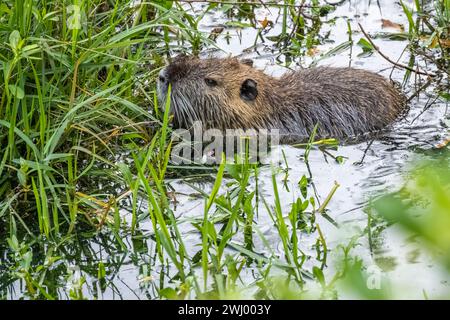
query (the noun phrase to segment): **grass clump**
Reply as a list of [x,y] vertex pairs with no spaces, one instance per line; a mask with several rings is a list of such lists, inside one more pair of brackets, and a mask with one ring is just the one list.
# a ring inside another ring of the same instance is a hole
[[71,230],[80,219],[91,224],[97,219],[95,212],[112,210],[116,202],[100,192],[96,194],[92,183],[120,182],[116,174],[115,158],[122,152],[135,148],[138,142],[149,143],[152,137],[147,128],[149,124],[161,122],[148,111],[153,109],[153,82],[163,53],[167,50],[170,39],[160,36],[171,20],[179,20],[178,11],[171,11],[157,4],[134,4],[130,1],[116,1],[114,5],[107,1],[82,1],[73,3],[68,1],[9,1],[1,2],[0,35],[2,45],[0,49],[0,167],[0,217],[11,225],[27,223],[22,219],[34,219],[39,222],[39,233],[49,234],[64,225],[66,230]]

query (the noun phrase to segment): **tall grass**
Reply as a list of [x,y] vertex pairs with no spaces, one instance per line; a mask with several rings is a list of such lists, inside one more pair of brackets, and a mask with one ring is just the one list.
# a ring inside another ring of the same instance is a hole
[[[100,1],[67,2],[55,1],[38,2],[28,1],[2,1],[2,12],[0,34],[2,45],[0,52],[0,97],[0,199],[10,199],[1,203],[0,215],[13,223],[17,218],[17,213],[39,221],[39,231],[49,236],[52,231],[58,232],[63,224],[67,230],[72,230],[80,220],[89,221],[80,216],[80,212],[92,217],[92,206],[84,194],[92,192],[82,189],[83,182],[99,178],[93,168],[102,165],[112,170],[116,168],[113,158],[138,140],[149,143],[151,138],[147,129],[149,123],[161,123],[151,112],[153,101],[152,85],[145,83],[146,79],[154,80],[158,65],[150,67],[150,63],[162,63],[160,56],[171,46],[169,37],[161,37],[160,33],[168,28],[170,21],[175,21],[181,34],[180,41],[197,42],[203,37],[190,25],[185,25],[180,17],[185,13],[148,2],[133,6],[131,1],[117,1],[113,7],[108,2]],[[109,178],[120,179],[112,174]]]

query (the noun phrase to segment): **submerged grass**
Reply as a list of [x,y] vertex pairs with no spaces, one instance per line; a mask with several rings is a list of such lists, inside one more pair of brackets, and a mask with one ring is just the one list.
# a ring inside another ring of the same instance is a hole
[[[139,270],[140,287],[149,297],[166,299],[252,297],[268,299],[285,298],[338,297],[334,285],[349,270],[350,250],[357,244],[355,239],[342,248],[344,265],[327,281],[326,269],[329,257],[327,238],[316,221],[318,214],[330,220],[326,208],[337,188],[337,183],[321,204],[307,159],[312,148],[324,150],[337,144],[334,140],[310,141],[297,147],[305,148],[304,160],[307,173],[297,182],[299,194],[287,205],[280,195],[281,188],[286,187],[290,168],[272,167],[271,181],[272,201],[259,191],[260,166],[250,163],[245,155],[239,165],[223,161],[218,167],[203,167],[197,176],[208,177],[214,182],[208,192],[194,183],[187,182],[204,201],[203,217],[188,219],[175,216],[170,179],[189,170],[199,172],[199,166],[178,167],[168,164],[173,143],[170,138],[170,104],[159,107],[154,90],[154,83],[164,56],[174,52],[198,53],[207,46],[215,45],[212,39],[198,30],[202,16],[211,10],[222,10],[236,26],[243,16],[254,22],[253,10],[259,5],[207,3],[200,15],[193,16],[182,1],[56,1],[4,0],[0,7],[0,298],[61,299],[102,298],[102,294],[121,297],[124,293],[115,286],[115,277],[128,262]],[[335,7],[318,0],[303,8],[294,1],[284,1],[282,7],[282,31],[275,41],[289,66],[290,58],[307,54],[326,38],[320,34],[322,18]],[[448,41],[449,2],[435,2],[437,27],[433,31],[443,52],[444,66],[448,64],[448,48],[443,40]],[[255,222],[260,214],[270,217],[284,253],[280,255]],[[315,256],[306,252],[300,235],[315,237]],[[420,35],[411,11],[404,6],[410,25],[411,42]],[[349,41],[339,45],[327,54],[332,55],[350,47],[353,42],[351,32]],[[188,243],[186,229],[198,235],[198,244]],[[313,293],[305,285],[308,280],[318,287]],[[242,279],[252,271],[256,274],[250,281]],[[140,227],[150,220],[151,231]],[[416,1],[417,12],[425,13]],[[280,184],[279,173],[285,176]]]

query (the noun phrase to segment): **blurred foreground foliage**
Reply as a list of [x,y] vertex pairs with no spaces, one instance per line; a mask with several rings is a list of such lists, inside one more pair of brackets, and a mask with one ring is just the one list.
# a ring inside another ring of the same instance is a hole
[[442,254],[442,261],[450,272],[450,156],[449,148],[433,160],[419,163],[412,172],[410,177],[403,188],[397,192],[385,196],[376,201],[374,205],[376,210],[390,222],[396,222],[407,230],[416,234],[424,238],[430,250],[436,251]]

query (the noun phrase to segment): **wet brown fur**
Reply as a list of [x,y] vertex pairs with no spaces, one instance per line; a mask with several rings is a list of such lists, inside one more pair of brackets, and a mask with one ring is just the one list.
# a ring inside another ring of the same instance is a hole
[[[205,128],[230,129],[279,129],[284,142],[302,141],[309,136],[316,123],[318,123],[317,136],[322,138],[329,137],[344,139],[355,137],[362,134],[379,130],[396,120],[405,108],[405,97],[386,78],[371,72],[353,68],[320,67],[288,72],[279,78],[269,76],[262,71],[252,67],[251,63],[234,58],[218,59],[201,59],[190,57],[181,57],[172,62],[162,73],[165,83],[161,81],[158,86],[160,98],[165,99],[167,92],[167,83],[171,84],[171,103],[174,115],[174,119],[176,127],[191,128],[193,121],[202,121]],[[250,79],[256,84],[257,96],[253,99],[243,99],[240,93],[245,81]],[[215,80],[216,85],[210,87],[205,81]]]

